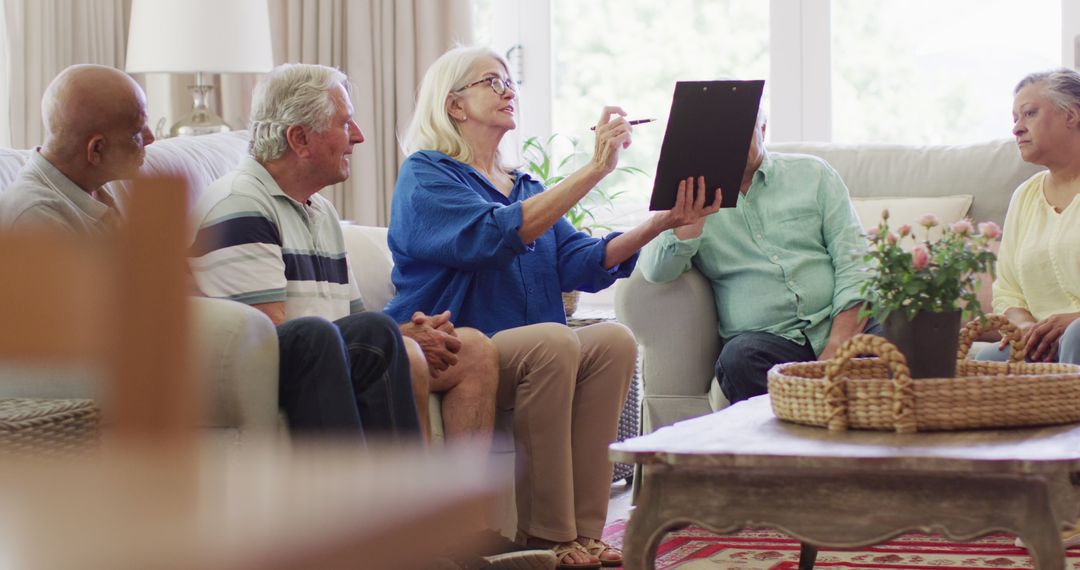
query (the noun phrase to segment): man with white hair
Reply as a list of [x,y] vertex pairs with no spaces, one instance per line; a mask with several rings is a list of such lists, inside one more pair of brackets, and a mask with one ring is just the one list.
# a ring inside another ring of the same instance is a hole
[[[303,342],[303,349],[289,352],[305,362],[287,362],[283,355],[281,374],[283,405],[289,418],[319,416],[332,409],[338,417],[346,415],[341,403],[306,391],[316,383],[309,379],[333,377],[352,386],[356,400],[343,407],[355,406],[365,431],[400,432],[418,428],[416,404],[424,405],[429,380],[433,389],[444,392],[443,415],[447,435],[491,438],[498,358],[492,342],[474,329],[454,329],[447,314],[428,316],[417,312],[409,322],[399,325],[381,313],[366,312],[347,257],[337,211],[318,191],[349,178],[352,147],[365,139],[353,118],[347,77],[335,69],[317,65],[293,64],[276,67],[259,83],[253,95],[250,156],[244,159],[236,170],[212,184],[196,209],[198,232],[192,254],[192,270],[203,294],[245,302],[265,312],[279,328],[281,344]],[[333,354],[325,354],[319,347],[330,338]],[[415,395],[410,389],[410,366]]]
[[866,276],[866,264],[856,252],[866,248],[861,227],[842,179],[824,160],[811,156],[767,152],[764,141],[766,123],[764,111],[759,111],[735,208],[724,209],[693,224],[664,232],[643,249],[638,265],[647,281],[668,282],[695,266],[711,281],[717,310],[721,352],[716,363],[716,377],[725,396],[731,404],[767,392],[767,371],[777,363],[828,359],[844,341],[861,332],[881,333],[878,323],[858,318],[864,300],[859,290]]
[[[428,388],[443,393],[442,414],[447,436],[490,440],[494,421],[495,391],[498,378],[498,356],[493,342],[476,329],[454,329],[447,313],[431,316],[416,311],[409,322],[399,325],[383,313],[366,312],[351,269],[335,208],[317,191],[349,178],[351,148],[365,140],[353,116],[347,77],[339,71],[322,65],[286,64],[273,69],[259,84],[253,94],[250,157],[245,158],[236,170],[212,184],[196,209],[198,231],[192,253],[192,270],[204,294],[245,302],[265,312],[277,326],[282,350],[280,391],[287,416],[309,422],[330,421],[332,426],[395,435],[417,429],[426,414],[417,412],[410,388],[410,373],[417,403],[426,402]],[[481,533],[456,558],[466,560],[454,568],[485,568],[546,569],[554,566],[554,558],[546,551],[525,551],[489,530]],[[353,393],[342,396],[341,386],[351,386]]]
[[46,141],[31,156],[14,181],[0,196],[0,229],[31,226],[44,226],[61,229],[81,235],[92,235],[107,232],[118,219],[115,200],[103,185],[110,181],[133,177],[144,160],[144,147],[152,143],[154,138],[147,123],[146,98],[140,86],[128,75],[112,67],[84,64],[67,67],[47,86],[42,103],[42,115],[46,130]]

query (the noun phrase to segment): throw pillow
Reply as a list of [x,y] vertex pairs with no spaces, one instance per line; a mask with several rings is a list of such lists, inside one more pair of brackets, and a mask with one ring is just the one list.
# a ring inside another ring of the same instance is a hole
[[[918,223],[919,218],[928,213],[936,214],[941,225],[950,224],[963,218],[967,215],[974,197],[969,194],[935,197],[899,197],[851,198],[861,223],[865,229],[876,227],[880,220],[882,211],[887,208],[889,212],[889,227],[894,231],[905,223],[911,225],[917,236],[921,238],[924,230]],[[932,229],[927,237],[932,240],[940,237],[940,227]]]

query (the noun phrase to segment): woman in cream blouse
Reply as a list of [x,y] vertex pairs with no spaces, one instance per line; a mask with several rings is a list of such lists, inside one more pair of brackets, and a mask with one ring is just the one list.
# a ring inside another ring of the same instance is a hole
[[[1013,195],[1006,216],[993,293],[993,311],[1003,314],[1023,331],[1030,361],[1080,363],[1080,206],[1075,199],[1080,192],[1080,74],[1070,68],[1030,74],[1019,82],[1015,90],[1013,131],[1022,157],[1027,162],[1045,166],[1048,170],[1035,175],[1021,185]],[[1009,353],[1006,347],[990,347],[978,355],[981,360],[1004,360]]]

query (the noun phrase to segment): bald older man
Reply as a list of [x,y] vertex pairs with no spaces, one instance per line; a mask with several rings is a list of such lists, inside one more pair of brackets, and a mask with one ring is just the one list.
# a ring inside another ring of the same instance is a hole
[[43,98],[42,115],[47,133],[45,143],[34,152],[14,181],[0,197],[0,229],[40,225],[64,229],[82,235],[93,235],[108,231],[118,218],[114,197],[102,186],[109,181],[134,177],[143,161],[146,146],[155,141],[147,123],[146,98],[140,86],[129,75],[110,67],[85,64],[72,66],[61,72],[49,85]]

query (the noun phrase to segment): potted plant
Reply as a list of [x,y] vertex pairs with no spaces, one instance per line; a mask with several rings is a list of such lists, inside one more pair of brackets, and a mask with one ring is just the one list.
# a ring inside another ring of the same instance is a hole
[[[862,290],[868,302],[862,316],[871,315],[882,324],[888,338],[905,355],[913,378],[954,377],[961,316],[983,319],[984,313],[978,300],[979,274],[986,273],[993,277],[995,255],[989,244],[1001,235],[1001,229],[993,222],[979,223],[977,229],[969,219],[963,219],[943,228],[941,237],[934,241],[917,238],[911,225],[902,225],[894,232],[888,227],[888,210],[884,210],[880,224],[867,232],[869,246],[863,258],[871,263],[870,278],[863,283]],[[925,213],[918,222],[927,231],[939,225],[938,217]]]
[[[556,133],[544,140],[534,136],[525,140],[522,146],[522,155],[526,163],[525,170],[543,184],[545,188],[550,188],[558,184],[571,172],[580,166],[582,162],[589,159],[589,154],[580,149],[579,140]],[[569,221],[574,228],[591,236],[595,233],[611,231],[612,227],[598,222],[597,213],[604,209],[613,209],[614,201],[623,192],[610,192],[604,180],[583,198],[568,210],[564,217]],[[580,291],[563,292],[564,309],[568,318],[576,309]],[[565,139],[570,150],[566,156],[558,157],[555,149],[560,139]],[[636,167],[622,166],[616,168],[616,172],[645,175],[644,171]]]

